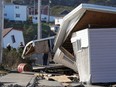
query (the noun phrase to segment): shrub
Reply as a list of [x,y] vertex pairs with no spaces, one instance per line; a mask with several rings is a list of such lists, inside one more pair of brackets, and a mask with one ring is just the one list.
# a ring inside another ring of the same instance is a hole
[[16,69],[18,65],[18,64],[22,62],[22,58],[21,57],[22,51],[19,51],[19,52],[15,49],[13,49],[10,51],[6,49],[3,49],[3,58],[2,65],[6,68],[11,70],[12,69]]

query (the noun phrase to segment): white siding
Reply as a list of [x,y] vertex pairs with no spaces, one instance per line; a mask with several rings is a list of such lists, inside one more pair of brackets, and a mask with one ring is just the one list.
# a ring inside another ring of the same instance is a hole
[[5,5],[4,8],[4,14],[6,14],[6,16],[4,16],[5,18],[10,20],[14,20],[14,6],[12,5]]
[[[27,6],[20,5],[14,5],[14,19],[17,21],[26,21],[27,19]],[[20,18],[19,16],[17,19],[16,14],[20,14]],[[18,8],[16,8],[16,6],[20,7]]]
[[90,51],[91,67],[91,79],[92,83],[99,83],[112,82],[116,82],[116,29],[112,29],[112,28],[110,29],[92,29],[88,30],[91,32],[89,32],[90,46]]
[[[4,14],[8,14],[5,16],[3,16],[7,19],[17,21],[26,21],[27,19],[27,6],[22,5],[18,5],[11,4],[7,5],[9,4],[5,5],[4,11]],[[17,18],[16,15],[17,14],[21,15],[20,16],[20,17]],[[16,6],[20,7],[18,8],[16,8]]]
[[[48,15],[41,14],[41,21],[43,21],[47,22],[48,20]],[[39,23],[38,22],[38,15],[33,15],[32,22],[35,24]],[[54,16],[50,16],[50,20],[48,21],[53,22],[55,21],[55,17]]]
[[78,41],[76,40],[81,39],[81,47],[88,47],[88,43],[89,45],[88,40],[88,29],[83,29],[85,30],[78,31],[75,33],[73,33],[73,35],[71,39],[71,41],[72,43]]
[[[8,43],[10,43],[10,45],[14,48],[18,48],[20,44],[20,42],[24,42],[22,43],[25,44],[24,41],[23,35],[22,31],[13,30],[7,34],[3,39],[3,44],[5,49]],[[12,41],[11,36],[14,35],[16,42],[14,44]]]
[[[88,45],[89,45],[88,38],[88,29],[83,29],[85,30],[78,31],[75,33],[73,33],[73,35],[71,39],[71,41],[73,45],[74,55],[75,53],[76,59],[76,64],[78,68],[79,77],[81,82],[89,82],[90,80],[90,69],[89,60]],[[79,50],[77,49],[78,47],[77,48],[78,45],[77,41],[80,40],[81,40],[81,50],[77,51]]]

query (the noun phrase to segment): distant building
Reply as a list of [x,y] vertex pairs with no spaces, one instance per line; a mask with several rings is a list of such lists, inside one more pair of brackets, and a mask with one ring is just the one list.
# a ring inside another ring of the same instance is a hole
[[59,15],[58,17],[55,17],[55,25],[53,25],[51,26],[51,30],[55,32],[58,32],[59,29],[62,24],[63,20],[63,17],[69,13],[69,11],[67,10],[63,10]]
[[27,19],[27,6],[26,5],[22,5],[10,4],[6,4],[4,7],[4,18],[9,20],[16,21],[26,21]]
[[[46,22],[48,21],[48,16],[49,15],[41,14],[41,21]],[[34,15],[32,18],[32,22],[35,24],[38,23],[38,15]],[[50,21],[49,19],[50,22],[54,22],[55,21],[55,17],[54,16],[50,16]]]
[[[35,4],[35,8],[34,6],[29,6],[28,9],[28,17],[35,15],[39,14],[38,13],[38,4]],[[48,15],[48,5],[42,5],[41,8],[41,14]]]
[[55,24],[50,26],[51,27],[51,31],[55,32],[59,32],[58,31],[63,21],[63,17],[55,17]]
[[56,32],[58,32],[59,28],[59,26],[55,25],[51,25],[50,27],[51,31]]
[[6,48],[7,44],[10,43],[11,47],[16,48],[16,49],[19,48],[20,44],[21,41],[25,46],[24,39],[22,31],[11,28],[6,28],[8,29],[3,29],[2,36],[3,34],[3,47]]
[[61,25],[63,21],[63,17],[55,17],[55,25]]

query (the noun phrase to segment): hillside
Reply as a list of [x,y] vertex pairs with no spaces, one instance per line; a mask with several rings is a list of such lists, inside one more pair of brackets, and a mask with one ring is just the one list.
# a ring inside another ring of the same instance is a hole
[[[116,6],[116,0],[51,0],[50,6],[51,10],[49,11],[51,11],[51,15],[57,16],[58,15],[64,10],[66,10],[70,11],[79,5],[79,4],[84,3],[98,4],[101,5]],[[34,5],[34,0],[4,0],[8,3],[12,1],[15,3],[19,4]],[[41,0],[42,5],[48,5],[49,1],[50,0]],[[38,1],[39,0],[35,0],[36,5]]]
[[[92,3],[96,4],[109,5],[116,6],[116,0],[51,0],[51,6],[61,5],[66,6],[72,6],[73,7],[79,5],[81,3]],[[34,0],[6,0],[4,1],[9,2],[13,1],[14,3],[25,4],[33,4],[34,2]],[[42,4],[46,5],[47,3],[48,5],[49,0],[41,0]],[[36,3],[38,0],[35,0]]]

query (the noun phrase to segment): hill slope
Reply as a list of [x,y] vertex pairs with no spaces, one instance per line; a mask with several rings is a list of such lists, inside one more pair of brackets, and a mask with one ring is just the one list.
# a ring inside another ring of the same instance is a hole
[[[81,3],[92,3],[97,4],[108,5],[112,6],[110,5],[116,6],[116,0],[51,0],[51,6],[61,5],[66,6],[72,6],[73,7],[79,5]],[[6,0],[4,1],[9,2],[14,1],[15,3],[19,3],[22,4],[20,3],[25,4],[33,4],[34,2],[34,0]],[[49,0],[41,0],[42,4],[45,4],[43,5],[48,4]],[[35,0],[36,3],[38,0]]]

